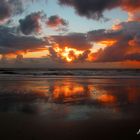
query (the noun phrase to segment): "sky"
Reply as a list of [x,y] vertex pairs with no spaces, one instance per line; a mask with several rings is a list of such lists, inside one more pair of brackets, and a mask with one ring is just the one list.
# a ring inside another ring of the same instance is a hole
[[39,67],[66,67],[95,68],[140,68],[140,0],[0,0],[0,67]]

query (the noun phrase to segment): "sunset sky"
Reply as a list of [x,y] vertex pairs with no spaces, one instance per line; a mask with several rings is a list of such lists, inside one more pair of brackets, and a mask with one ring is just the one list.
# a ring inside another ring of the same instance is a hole
[[[62,67],[65,65],[71,67],[87,67],[99,68],[97,67],[110,68],[140,68],[140,0],[0,0],[0,51],[1,65],[17,66],[21,64],[28,68],[30,62],[26,63],[27,60],[34,60],[34,65],[38,64],[43,67],[44,64],[51,66],[57,64]],[[15,58],[17,63],[10,62],[13,58]]]

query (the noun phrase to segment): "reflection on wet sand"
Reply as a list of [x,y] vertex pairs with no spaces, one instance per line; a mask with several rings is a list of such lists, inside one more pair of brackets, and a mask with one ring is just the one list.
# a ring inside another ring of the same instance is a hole
[[108,94],[104,95],[106,94],[99,96],[98,99],[100,102],[107,103],[112,103],[116,101],[116,97],[112,95],[106,95]]
[[[3,133],[0,133],[0,138],[4,139],[6,135],[8,138],[5,140],[12,138],[6,133],[10,134],[13,129],[12,134],[17,137],[19,133],[19,137],[16,139],[25,140],[28,136],[30,140],[33,138],[41,140],[48,139],[52,136],[52,139],[61,138],[61,139],[85,137],[85,138],[90,137],[99,139],[99,137],[111,136],[112,140],[114,136],[119,136],[123,134],[124,136],[133,134],[140,126],[139,122],[140,114],[139,108],[140,104],[140,79],[129,79],[121,81],[120,79],[95,79],[89,78],[85,79],[79,78],[64,78],[48,78],[41,80],[26,79],[22,80],[22,79],[15,81],[6,80],[4,81],[0,81],[0,125],[1,123],[0,131]],[[5,136],[1,137],[1,134]],[[100,128],[104,128],[103,130]]]
[[107,91],[100,89],[100,86],[98,89],[93,85],[84,85],[73,82],[68,82],[62,81],[61,85],[55,85],[55,84],[51,87],[50,88],[50,94],[52,94],[52,100],[56,103],[79,103],[80,101],[89,100],[95,100],[101,103],[113,103],[117,100],[116,99],[115,95],[110,95]]
[[64,103],[73,102],[73,103],[81,100],[85,100],[86,98],[90,97],[90,92],[88,88],[88,87],[79,84],[74,82],[66,82],[64,81],[60,84],[62,85],[58,85],[54,84],[51,88],[50,86],[50,94],[52,94],[52,100],[57,103]]
[[[14,109],[18,109],[18,112],[21,108],[21,106],[27,108],[26,106],[31,107],[38,108],[44,108],[44,105],[47,106],[52,103],[56,104],[56,107],[58,103],[59,104],[79,105],[83,106],[88,105],[93,106],[97,108],[100,106],[101,108],[107,107],[118,110],[122,110],[125,106],[125,110],[130,107],[130,104],[134,105],[139,105],[140,103],[140,86],[136,84],[138,81],[132,80],[125,82],[124,82],[120,86],[120,82],[114,79],[107,80],[107,81],[103,79],[98,80],[94,79],[81,79],[69,78],[55,79],[47,78],[49,79],[37,81],[30,80],[22,81],[22,80],[14,82],[10,81],[0,81],[0,103],[1,105],[0,110],[5,109],[9,110],[13,107]],[[127,85],[127,83],[131,83],[133,82],[132,86]],[[3,87],[7,87],[6,89]],[[43,107],[42,105],[43,102]],[[33,109],[28,109],[31,110]],[[41,110],[43,109],[38,109]]]

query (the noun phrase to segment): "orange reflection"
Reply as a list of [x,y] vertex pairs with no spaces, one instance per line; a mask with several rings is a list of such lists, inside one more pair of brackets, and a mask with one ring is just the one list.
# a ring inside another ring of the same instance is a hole
[[84,88],[79,86],[75,87],[67,85],[63,85],[65,86],[60,86],[62,87],[58,86],[53,87],[55,88],[54,91],[54,97],[58,98],[58,97],[62,95],[62,96],[66,97],[70,97],[74,96],[78,94],[80,95],[83,91],[84,93]]
[[85,87],[84,86],[73,83],[68,83],[64,85],[56,85],[52,87],[52,91],[51,92],[53,93],[52,98],[54,101],[58,101],[67,102],[76,101],[84,99],[87,97],[89,97],[89,89],[88,89]]
[[128,90],[128,101],[131,103],[135,103],[139,98],[138,99],[137,88],[135,86],[134,88],[130,88],[126,89]]
[[98,99],[100,102],[105,103],[114,103],[116,100],[115,96],[106,94],[99,96]]
[[52,86],[51,90],[50,90],[52,94],[52,100],[56,102],[62,102],[60,103],[68,102],[72,102],[74,103],[76,101],[84,101],[82,100],[96,101],[100,103],[109,103],[107,104],[115,103],[116,101],[116,96],[106,93],[106,91],[102,89],[99,89],[95,87],[92,85],[83,85],[75,83],[69,82],[64,83],[62,82],[64,84],[60,85],[56,84],[57,85]]
[[115,103],[117,101],[117,97],[114,95],[112,95],[112,92],[108,92],[100,87],[98,87],[88,86],[90,90],[90,93],[95,93],[90,95],[90,96],[93,100],[97,100],[97,102],[104,103],[109,103],[107,104]]

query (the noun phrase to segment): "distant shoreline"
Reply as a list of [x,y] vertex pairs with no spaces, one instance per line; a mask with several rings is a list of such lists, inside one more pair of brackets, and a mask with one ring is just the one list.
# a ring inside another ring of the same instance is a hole
[[2,67],[1,69],[0,67],[0,72],[2,70],[6,70],[10,69],[11,71],[12,69],[16,70],[14,69],[19,70],[33,70],[31,69],[36,70],[127,70],[125,71],[130,70],[140,70],[140,68],[48,68],[42,67],[38,68],[34,67],[31,68],[23,67],[24,68],[20,67],[15,68],[17,67],[8,67],[6,68]]

